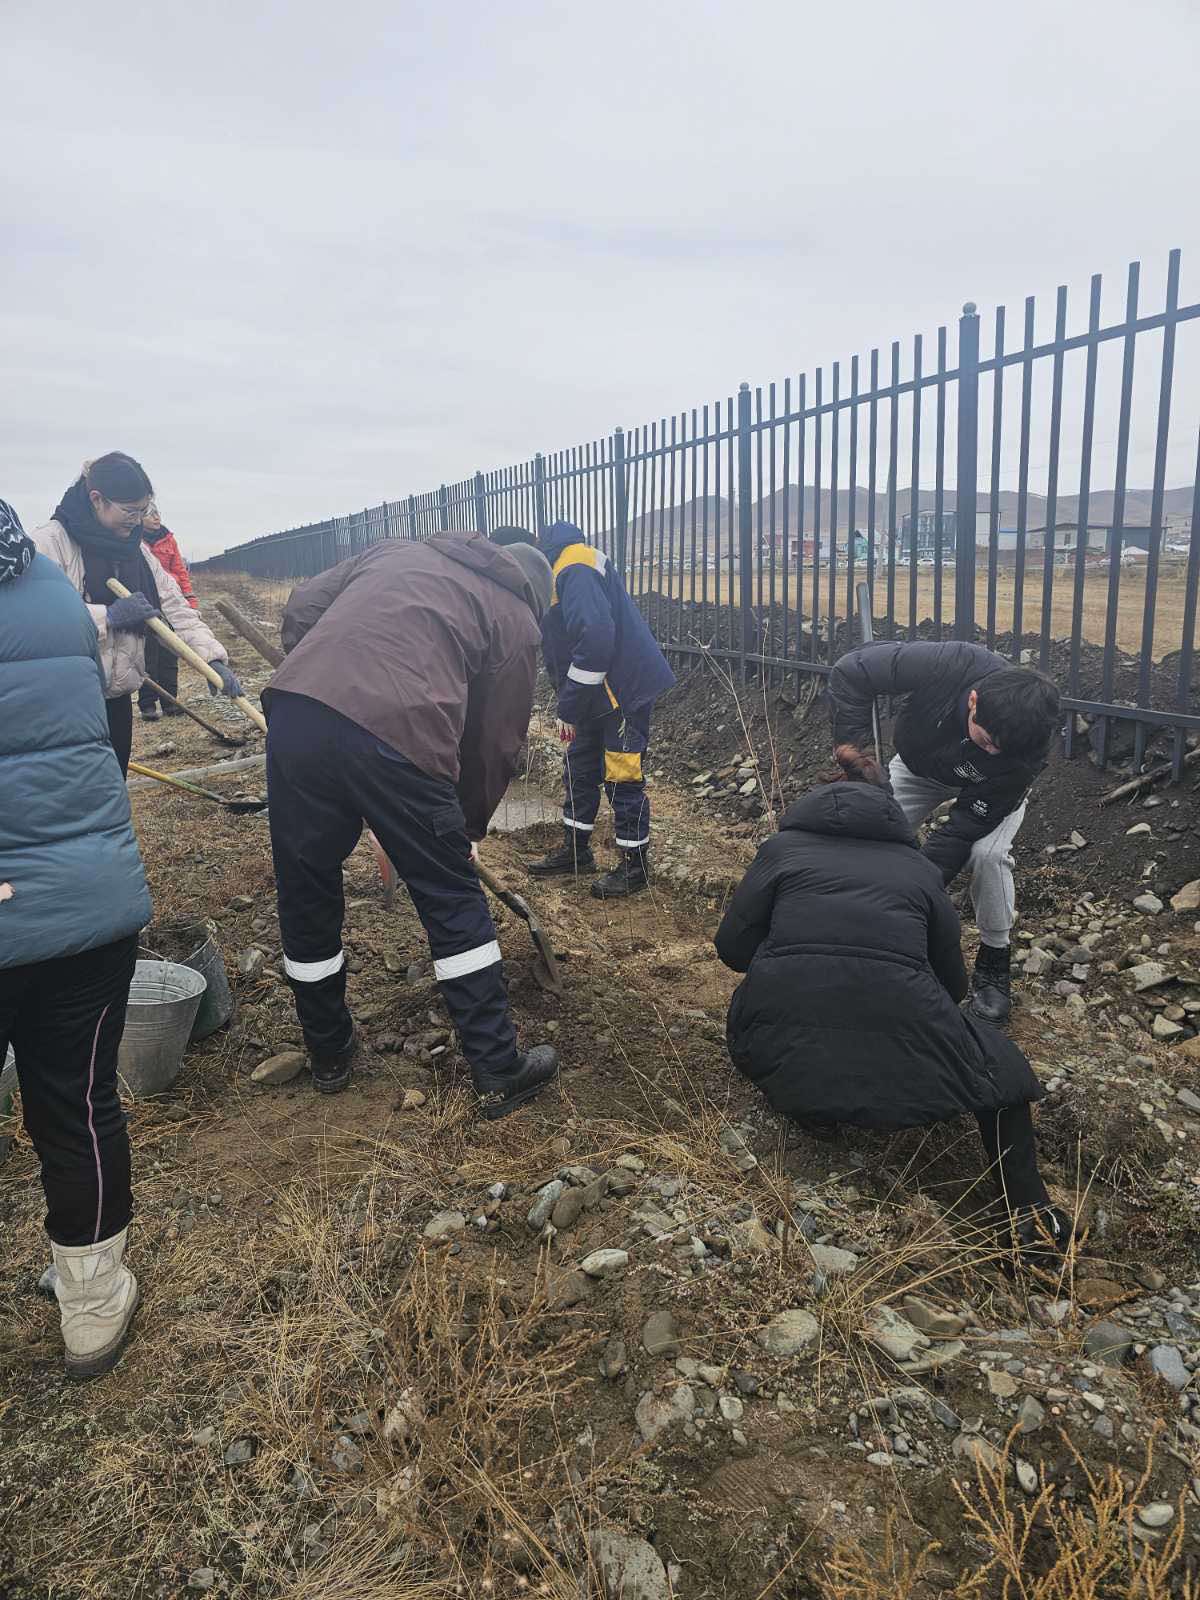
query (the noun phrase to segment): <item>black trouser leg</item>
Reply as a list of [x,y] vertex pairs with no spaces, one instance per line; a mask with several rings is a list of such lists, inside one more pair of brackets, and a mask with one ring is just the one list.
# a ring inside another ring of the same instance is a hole
[[564,748],[564,791],[563,822],[565,827],[576,835],[579,848],[590,848],[596,819],[599,811],[604,764],[604,737],[607,719],[599,718],[577,725],[575,739]]
[[361,813],[348,795],[333,712],[303,697],[278,693],[272,700],[267,745],[268,809],[284,964],[307,1048],[316,1057],[336,1054],[350,1043],[354,1024],[345,1001],[346,976],[342,937],[344,910],[342,864],[356,846],[361,833]]
[[117,1090],[117,1052],[124,1029],[129,989],[137,956],[137,935],[78,955],[0,971],[0,1062],[10,1041],[14,1050],[25,1126],[38,1156],[47,1204],[46,1230],[59,1245],[82,1246],[109,1239],[128,1225],[131,1213],[130,1153],[126,1125]]
[[461,808],[451,783],[425,775],[397,752],[364,734],[355,778],[365,817],[408,891],[428,938],[437,981],[479,1091],[488,1092],[494,1085],[484,1081],[511,1071],[519,1055],[496,932],[479,879],[470,861],[470,845]]
[[[178,697],[178,658],[164,646],[151,633],[147,632],[145,643],[146,674],[168,693]],[[158,693],[144,682],[138,692],[139,710],[149,710],[159,703]],[[164,710],[171,709],[164,701]]]
[[132,747],[133,720],[132,698],[129,694],[112,699],[105,699],[105,706],[110,740],[117,756],[123,778],[127,776]]
[[469,860],[470,844],[453,784],[428,775],[354,723],[308,698],[278,693],[272,696],[268,745],[270,817],[284,955],[307,1045],[313,1050],[336,1050],[349,1041],[351,1022],[344,1001],[345,974],[340,935],[343,912],[341,864],[356,844],[365,817],[409,892],[427,934],[437,979],[475,1076],[509,1071],[518,1056],[495,932],[479,880]]
[[1010,1210],[1025,1206],[1049,1205],[1049,1197],[1039,1171],[1031,1112],[1028,1104],[1022,1104],[991,1113],[977,1113],[980,1135],[998,1188]]

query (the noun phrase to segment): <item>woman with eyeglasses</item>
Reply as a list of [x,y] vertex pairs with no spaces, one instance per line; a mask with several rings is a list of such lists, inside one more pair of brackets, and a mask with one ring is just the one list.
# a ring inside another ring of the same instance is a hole
[[[148,620],[159,612],[171,628],[218,672],[226,696],[241,695],[241,684],[228,666],[226,651],[184,596],[174,578],[142,546],[142,520],[152,502],[153,487],[141,464],[122,452],[112,452],[84,465],[83,473],[65,493],[51,520],[31,535],[39,551],[58,564],[84,600],[98,632],[108,726],[123,775],[127,772],[132,746],[132,692],[139,688],[146,674],[144,637]],[[118,599],[106,585],[115,577],[131,594]]]

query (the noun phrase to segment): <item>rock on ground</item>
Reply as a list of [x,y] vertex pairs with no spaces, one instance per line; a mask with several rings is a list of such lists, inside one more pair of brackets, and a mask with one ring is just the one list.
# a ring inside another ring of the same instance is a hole
[[308,1059],[306,1053],[299,1051],[289,1051],[275,1055],[258,1064],[249,1074],[252,1082],[268,1085],[281,1085],[291,1081],[301,1074],[308,1067]]
[[606,1600],[672,1600],[666,1569],[656,1551],[647,1542],[610,1529],[599,1529],[590,1535],[588,1543],[590,1552],[599,1574]]
[[810,1313],[800,1308],[794,1308],[777,1313],[759,1334],[759,1343],[766,1352],[778,1356],[790,1356],[800,1353],[818,1338],[820,1330],[816,1318]]

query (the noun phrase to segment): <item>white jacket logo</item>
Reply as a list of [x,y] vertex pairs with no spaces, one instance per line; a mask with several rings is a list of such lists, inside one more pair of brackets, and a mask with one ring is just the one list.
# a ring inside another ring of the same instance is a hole
[[978,818],[985,819],[989,814],[989,806],[987,802],[981,799],[977,799],[971,803],[970,809]]
[[979,783],[984,781],[982,773],[969,761],[965,761],[954,767],[954,774],[967,783]]

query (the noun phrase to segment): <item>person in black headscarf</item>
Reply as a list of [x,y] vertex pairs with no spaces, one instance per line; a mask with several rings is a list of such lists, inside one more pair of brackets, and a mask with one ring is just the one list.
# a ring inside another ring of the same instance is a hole
[[[160,612],[171,628],[215,669],[222,680],[223,692],[232,698],[242,693],[240,683],[227,664],[227,652],[180,591],[175,579],[142,549],[141,521],[154,496],[151,482],[139,462],[120,452],[113,452],[85,464],[82,476],[66,491],[51,520],[31,535],[39,551],[57,562],[85,601],[98,631],[110,736],[123,773],[127,771],[132,741],[132,695],[146,675],[144,635],[148,619]],[[116,598],[106,585],[114,577],[132,592],[127,598]]]

